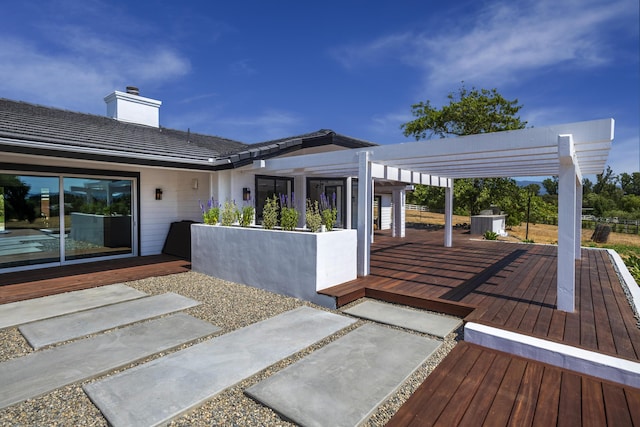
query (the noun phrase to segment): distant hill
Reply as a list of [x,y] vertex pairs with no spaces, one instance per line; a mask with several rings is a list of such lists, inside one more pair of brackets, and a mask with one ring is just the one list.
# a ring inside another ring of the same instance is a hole
[[540,191],[539,195],[543,195],[547,194],[547,193],[541,181],[521,180],[516,180],[517,185],[520,187],[525,187],[528,185],[532,184],[536,184],[540,187]]

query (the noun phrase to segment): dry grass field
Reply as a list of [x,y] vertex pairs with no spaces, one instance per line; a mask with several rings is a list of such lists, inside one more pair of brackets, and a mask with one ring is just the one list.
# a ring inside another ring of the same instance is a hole
[[[529,228],[528,239],[538,243],[554,244],[557,243],[557,226],[542,224],[529,224]],[[406,212],[406,223],[419,223],[440,225],[444,225],[444,214],[413,211],[408,209]],[[609,234],[608,245],[621,245],[636,246],[640,247],[640,235],[620,233],[612,233]],[[507,230],[508,236],[499,238],[499,240],[512,241],[521,241],[525,240],[526,232],[526,223]],[[582,229],[582,244],[586,246],[594,246],[595,244],[590,240],[593,233],[592,229]],[[453,224],[470,224],[470,217],[453,215]]]

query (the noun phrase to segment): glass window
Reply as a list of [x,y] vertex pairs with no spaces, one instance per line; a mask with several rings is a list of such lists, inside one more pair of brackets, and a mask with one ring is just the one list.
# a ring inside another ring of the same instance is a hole
[[60,261],[60,253],[61,241],[59,209],[59,178],[23,175],[0,174],[0,268],[4,268]]
[[256,217],[256,224],[261,224],[263,219],[262,214],[266,200],[274,196],[278,197],[282,194],[290,198],[293,193],[293,179],[291,178],[264,176],[256,176],[256,195],[255,199]]
[[344,179],[323,179],[309,178],[307,182],[308,189],[307,194],[307,198],[313,201],[318,201],[319,204],[323,193],[331,202],[335,201],[337,212],[337,218],[335,226],[338,228],[344,228],[345,220],[345,212],[344,205],[346,196]]
[[64,177],[65,224],[68,234],[65,246],[65,259],[68,260],[100,256],[132,253],[132,237],[131,204],[132,180]]
[[133,254],[132,191],[135,179],[63,176],[51,175],[47,176],[0,173],[0,269],[20,267],[41,264],[62,263],[66,261],[103,256]]

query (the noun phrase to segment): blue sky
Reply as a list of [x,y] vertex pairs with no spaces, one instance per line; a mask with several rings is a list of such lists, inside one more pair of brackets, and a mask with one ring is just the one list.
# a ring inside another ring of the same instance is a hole
[[610,117],[616,120],[616,136],[608,163],[616,173],[640,171],[640,77],[639,6],[637,0],[439,1],[241,1],[166,1],[78,0],[4,2],[0,19],[0,97],[101,115],[107,113],[103,97],[114,90],[124,90],[127,85],[139,86],[142,96],[161,100],[160,120],[162,126],[227,137],[249,143],[326,129],[383,144],[407,141],[399,126],[412,119],[410,105],[427,100],[439,108],[464,80],[466,88],[495,88],[508,99],[517,99],[523,106],[520,117],[533,127]]

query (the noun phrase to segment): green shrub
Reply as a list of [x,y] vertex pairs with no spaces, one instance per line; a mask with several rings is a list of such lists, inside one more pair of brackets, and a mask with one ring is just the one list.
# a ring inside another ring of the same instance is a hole
[[262,225],[264,229],[272,229],[278,225],[278,202],[275,195],[271,198],[267,198],[263,210],[263,218]]
[[636,283],[640,285],[640,257],[633,255],[629,255],[625,261],[625,264],[636,282]]
[[203,221],[205,224],[214,225],[219,222],[220,213],[220,209],[219,204],[215,203],[214,199],[212,198],[207,201],[206,207],[201,201],[200,206],[202,213]]
[[498,236],[498,234],[490,230],[487,230],[484,234],[483,236],[485,240],[497,240]]
[[280,223],[283,230],[289,231],[293,231],[297,227],[299,215],[298,211],[294,208],[293,193],[290,200],[288,199],[286,195],[280,194]]
[[327,231],[332,231],[337,218],[336,198],[336,194],[333,192],[333,200],[329,200],[329,198],[322,192],[320,203],[320,211],[322,219],[322,224],[326,226]]
[[221,225],[225,226],[229,226],[233,224],[238,219],[239,215],[239,211],[235,203],[236,202],[231,202],[227,201],[224,205],[222,210],[221,217]]
[[288,231],[293,231],[297,227],[299,215],[298,211],[295,208],[285,207],[281,209],[281,219],[280,221],[282,229]]
[[318,232],[322,224],[322,218],[319,209],[317,200],[313,202],[309,199],[307,199],[306,204],[306,223],[311,232]]
[[239,216],[239,222],[242,227],[248,227],[252,222],[254,218],[254,214],[255,210],[253,206],[248,205],[243,207]]

